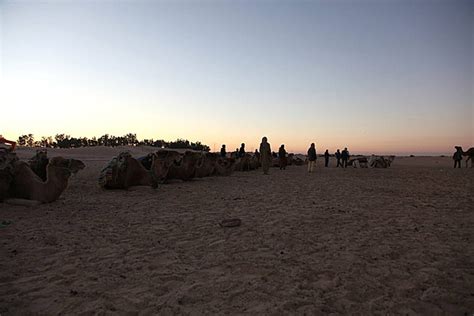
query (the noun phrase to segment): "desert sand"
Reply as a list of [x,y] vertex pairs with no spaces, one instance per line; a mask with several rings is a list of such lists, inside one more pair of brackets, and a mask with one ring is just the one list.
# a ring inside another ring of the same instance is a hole
[[[397,158],[390,169],[336,169],[333,160],[330,168],[324,168],[322,159],[318,160],[316,172],[309,175],[304,167],[290,166],[284,172],[272,167],[269,177],[260,171],[238,172],[229,177],[212,177],[185,182],[175,181],[157,188],[140,187],[125,191],[104,191],[97,186],[98,171],[123,148],[81,148],[65,150],[49,150],[49,157],[60,155],[84,160],[86,168],[71,178],[69,186],[57,202],[31,207],[0,203],[0,221],[7,220],[12,223],[0,229],[0,312],[1,316],[32,314],[47,315],[96,314],[101,315],[243,314],[335,314],[472,315],[474,311],[474,239],[473,190],[474,168],[453,169],[450,157],[429,157]],[[238,217],[243,221],[240,227],[219,227],[219,221]],[[18,148],[18,154],[23,160],[33,155],[33,150]],[[153,148],[134,148],[132,153],[137,156],[153,151]]]

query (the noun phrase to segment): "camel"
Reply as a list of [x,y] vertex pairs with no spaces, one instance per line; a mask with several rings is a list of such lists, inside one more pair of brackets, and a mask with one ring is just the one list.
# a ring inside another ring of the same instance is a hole
[[[99,185],[106,189],[127,189],[133,186],[151,186],[155,188],[157,187],[157,180],[152,171],[148,170],[136,159],[132,157],[130,153],[126,152],[122,152],[109,163],[101,172],[99,179]],[[153,169],[153,162],[151,167]]]
[[305,161],[299,157],[292,153],[288,155],[288,165],[293,165],[300,166],[305,164]]
[[158,181],[162,183],[166,181],[171,176],[170,171],[171,166],[180,164],[182,159],[182,155],[176,151],[164,150],[160,150],[152,154],[154,158],[154,162],[151,167],[150,167],[152,171],[154,176]]
[[470,159],[471,161],[471,168],[474,167],[474,147],[469,148],[466,152],[463,151],[461,146],[455,146],[458,147],[461,149],[462,153],[463,156],[467,156],[468,157],[466,161],[466,168],[468,167],[468,163]]
[[177,179],[185,181],[188,181],[195,177],[196,170],[196,166],[200,165],[202,157],[200,152],[187,151],[182,155],[181,160],[173,162],[169,168],[168,173],[166,177],[167,180],[172,179]]
[[294,163],[294,158],[295,158],[293,153],[289,153],[287,159],[287,165],[290,166]]
[[248,171],[258,169],[260,165],[260,163],[257,158],[253,155],[247,153],[242,157],[236,159],[234,170],[237,171]]
[[276,157],[272,157],[272,161],[271,166],[274,167],[280,167],[280,159]]
[[[153,173],[158,180],[163,181],[174,179],[189,180],[195,177],[203,177],[217,175],[226,176],[231,174],[236,160],[232,158],[223,158],[215,153],[204,153],[188,152],[184,154],[180,154],[179,152],[166,150],[160,150],[154,154],[154,165],[152,168]],[[195,163],[194,170],[194,174],[192,174],[193,168],[189,165],[193,163],[193,158]]]
[[250,160],[249,162],[250,170],[255,170],[261,167],[261,163],[259,159],[254,155],[250,155]]
[[353,158],[348,161],[348,166],[352,166],[355,168],[368,168],[368,159],[365,157],[356,157],[358,158]]
[[83,161],[72,159],[66,159],[62,157],[53,157],[49,162],[46,168],[46,181],[44,181],[37,175],[34,172],[27,163],[18,160],[14,162],[13,178],[8,191],[8,198],[14,198],[32,200],[42,203],[49,203],[58,199],[67,186],[69,177],[85,167]]
[[213,175],[215,171],[216,167],[217,160],[220,156],[216,153],[203,153],[202,155],[202,159],[200,160],[200,164],[196,166],[196,170],[195,177],[199,178],[206,177]]
[[383,156],[378,156],[372,155],[370,159],[369,160],[369,166],[372,168],[387,168],[391,166],[391,164],[395,158],[395,156],[388,156],[388,158],[386,158]]
[[219,157],[216,162],[215,166],[214,175],[223,176],[230,176],[233,172],[236,161],[234,158],[227,158]]
[[235,161],[234,168],[235,171],[243,171],[243,157],[241,158],[235,158],[231,156],[234,160]]

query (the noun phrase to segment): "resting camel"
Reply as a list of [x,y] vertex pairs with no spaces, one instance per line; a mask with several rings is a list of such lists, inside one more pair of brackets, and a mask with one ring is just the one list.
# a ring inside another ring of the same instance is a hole
[[298,157],[294,154],[289,154],[288,157],[289,165],[292,165],[301,166],[305,164],[305,161],[299,157]]
[[293,153],[289,153],[287,159],[287,165],[290,166],[294,163],[294,155]]
[[198,162],[201,162],[196,166],[196,170],[195,177],[199,178],[206,177],[213,175],[215,171],[216,167],[217,160],[220,156],[216,153],[203,153],[202,155],[202,159]]
[[[188,176],[192,174],[192,168],[183,166],[192,162],[191,155],[196,160],[194,177],[204,177],[216,175],[227,176],[231,174],[236,160],[232,158],[223,158],[215,153],[202,153],[189,152],[187,156],[175,151],[163,150],[154,153],[154,167],[152,169],[156,178],[162,181],[165,181],[169,179],[183,179],[183,175],[188,179],[192,179]],[[182,171],[187,168],[189,168],[189,170],[185,172]],[[187,176],[182,173],[188,173]],[[179,169],[183,167],[180,171]]]
[[272,157],[272,161],[271,166],[274,167],[280,167],[280,159],[275,157]]
[[13,179],[10,184],[8,192],[8,198],[17,198],[37,201],[43,203],[49,203],[58,199],[67,186],[69,177],[85,167],[84,163],[79,160],[71,159],[66,159],[62,157],[53,157],[49,162],[46,168],[46,181],[44,181],[37,175],[33,171],[27,163],[20,161],[14,161]]
[[201,153],[197,152],[187,151],[182,155],[180,160],[175,160],[173,164],[169,168],[168,173],[166,177],[167,180],[172,179],[177,179],[185,181],[188,181],[195,177],[196,170],[196,166],[201,164],[201,160],[202,158]]
[[474,147],[469,148],[466,152],[463,151],[461,146],[457,146],[461,149],[462,153],[463,156],[467,156],[468,157],[466,161],[466,169],[468,166],[468,161],[471,160],[471,168],[474,167]]
[[248,171],[258,169],[260,165],[260,163],[257,158],[253,155],[247,153],[242,157],[236,159],[234,170],[237,171]]
[[[126,189],[133,186],[148,186],[157,187],[157,181],[152,171],[148,170],[136,159],[132,157],[130,153],[126,152],[122,152],[109,163],[101,172],[99,179],[99,185],[106,189]],[[153,168],[153,162],[151,167]]]
[[391,166],[391,164],[395,158],[395,156],[388,156],[388,158],[386,158],[383,156],[378,156],[372,155],[369,161],[369,166],[372,168],[387,168]]
[[365,157],[356,157],[358,158],[353,158],[348,161],[348,166],[352,166],[355,168],[368,168],[368,159]]
[[223,176],[230,176],[233,172],[236,160],[233,158],[227,158],[219,157],[216,162],[214,173],[214,175]]
[[[152,157],[153,160],[151,164],[149,164],[149,168],[152,172],[154,176],[157,181],[162,182],[166,181],[170,168],[173,164],[178,163],[181,159],[181,155],[179,152],[173,151],[164,150],[160,150],[156,152],[148,155]],[[147,163],[144,164],[147,165]]]

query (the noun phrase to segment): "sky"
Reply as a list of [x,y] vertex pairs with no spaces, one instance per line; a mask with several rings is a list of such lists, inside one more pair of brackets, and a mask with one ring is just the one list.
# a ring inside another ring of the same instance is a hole
[[283,143],[289,152],[305,152],[313,141],[319,152],[347,147],[352,153],[439,154],[452,153],[455,145],[474,146],[474,0],[406,0],[237,1],[86,1],[0,1],[0,102],[3,113],[0,134],[12,140],[30,132],[37,138],[63,133],[76,137],[100,136],[106,133],[119,136],[132,132],[140,139],[149,138],[171,140],[181,138],[203,142],[218,151],[223,143],[231,150],[244,142],[249,150],[257,148],[263,136],[267,136],[274,151]]

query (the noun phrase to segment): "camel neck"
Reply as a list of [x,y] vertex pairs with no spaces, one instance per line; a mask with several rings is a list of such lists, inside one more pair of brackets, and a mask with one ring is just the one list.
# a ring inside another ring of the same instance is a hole
[[69,175],[64,174],[64,168],[57,167],[48,165],[47,170],[47,179],[44,183],[44,190],[43,195],[46,202],[50,202],[56,200],[61,194],[65,189],[67,187]]

